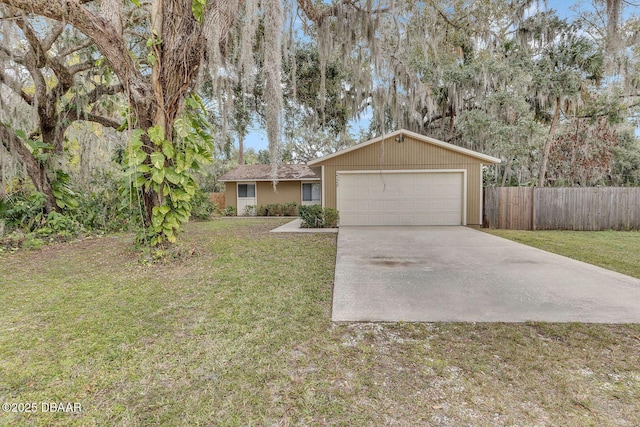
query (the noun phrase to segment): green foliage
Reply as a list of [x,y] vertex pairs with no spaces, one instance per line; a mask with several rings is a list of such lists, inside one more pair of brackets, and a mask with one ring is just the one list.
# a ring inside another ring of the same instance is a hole
[[48,241],[63,241],[76,236],[85,230],[82,224],[75,219],[71,214],[65,214],[53,211],[47,214],[45,210],[45,196],[41,193],[35,192],[27,196],[18,193],[13,194],[0,202],[0,219],[6,229],[6,235],[0,237],[0,253],[7,249],[14,250],[19,248],[36,249],[42,246]]
[[207,194],[200,190],[197,190],[191,200],[191,218],[195,219],[204,220],[212,219],[211,218],[217,207],[212,203]]
[[308,206],[299,206],[299,215],[302,221],[301,228],[332,228],[336,227],[339,219],[339,215],[337,210],[333,208],[324,208],[320,205],[312,205]]
[[45,198],[43,193],[35,192],[30,195],[26,196],[19,194],[13,195],[4,200],[3,204],[4,218],[6,225],[9,229],[20,229],[26,232],[31,232],[38,228],[42,223],[45,217]]
[[200,23],[202,22],[207,2],[207,0],[192,0],[192,12],[193,14],[195,19]]
[[613,149],[615,157],[614,166],[614,172],[612,176],[614,180],[610,185],[619,186],[636,186],[640,185],[640,140],[634,134],[632,128],[624,131],[617,133],[619,140],[619,146]]
[[324,227],[327,228],[333,228],[337,227],[339,219],[339,215],[337,209],[333,208],[324,208]]
[[69,208],[73,209],[78,207],[79,203],[77,198],[79,197],[71,188],[69,175],[61,170],[55,170],[55,178],[52,182],[52,192],[55,198],[57,206],[61,209]]
[[150,127],[146,132],[137,128],[132,134],[125,157],[128,181],[137,192],[153,193],[158,196],[160,202],[152,208],[152,214],[145,235],[151,245],[155,246],[166,242],[175,243],[182,225],[190,219],[192,207],[191,202],[198,188],[193,172],[199,169],[201,165],[211,163],[213,144],[213,140],[208,131],[211,127],[205,118],[205,110],[201,101],[195,94],[186,99],[186,113],[175,121],[173,139],[169,141],[165,136],[165,131],[159,126]]
[[111,173],[101,173],[95,176],[94,180],[100,183],[97,191],[86,193],[81,193],[78,197],[78,207],[73,210],[73,214],[77,221],[81,223],[85,229],[93,231],[104,232],[111,232],[124,231],[128,230],[132,227],[138,227],[140,224],[132,206],[122,192],[120,178]]
[[257,215],[260,216],[297,216],[297,204],[294,202],[288,202],[290,203],[278,204],[274,204],[262,205],[258,208]]
[[[61,209],[70,208],[74,208],[78,206],[77,195],[70,189],[70,178],[68,174],[62,170],[58,169],[53,171],[54,177],[51,182],[52,192],[57,206]],[[15,133],[24,143],[33,156],[42,164],[46,164],[51,160],[53,151],[53,146],[36,139],[29,139],[24,130],[16,130]]]
[[230,217],[231,216],[236,216],[236,207],[234,206],[228,206],[220,211],[221,215],[224,216]]
[[[79,190],[71,185],[71,180],[67,174],[60,174],[56,182],[63,187],[61,195],[70,197],[60,212],[45,213],[45,197],[42,193],[34,192],[28,187],[16,186],[0,203],[0,222],[4,223],[5,232],[0,235],[0,247],[14,249],[21,248],[36,248],[53,241],[64,241],[86,233],[104,233],[122,231],[138,225],[132,207],[127,203],[122,203],[123,195],[119,192],[120,178],[110,173],[97,173],[93,178],[91,185],[97,191]],[[57,192],[59,187],[54,187]]]
[[243,214],[245,215],[243,216],[256,216],[257,214],[257,206],[255,205],[248,205],[246,206],[245,206]]

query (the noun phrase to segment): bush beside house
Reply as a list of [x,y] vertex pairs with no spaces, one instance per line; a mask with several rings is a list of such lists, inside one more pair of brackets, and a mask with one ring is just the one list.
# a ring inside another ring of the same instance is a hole
[[339,216],[338,211],[333,208],[324,208],[319,205],[312,205],[308,206],[299,206],[299,215],[302,221],[301,228],[333,228],[337,227]]

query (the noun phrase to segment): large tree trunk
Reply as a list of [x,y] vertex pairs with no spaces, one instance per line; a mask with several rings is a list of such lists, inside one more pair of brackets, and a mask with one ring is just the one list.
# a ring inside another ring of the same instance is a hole
[[238,134],[239,147],[238,152],[238,164],[240,165],[244,164],[243,152],[244,150],[243,144],[244,136],[241,131]]
[[556,106],[551,124],[550,129],[547,140],[545,144],[541,161],[541,165],[539,175],[538,186],[543,188],[546,184],[546,175],[548,164],[551,147],[552,146],[557,129],[561,112],[560,97],[556,97]]
[[47,168],[31,154],[20,139],[4,126],[0,126],[0,139],[3,145],[8,152],[16,155],[24,165],[27,173],[38,191],[44,195],[45,199],[45,210],[48,212],[59,210],[57,206],[51,183],[51,179]]

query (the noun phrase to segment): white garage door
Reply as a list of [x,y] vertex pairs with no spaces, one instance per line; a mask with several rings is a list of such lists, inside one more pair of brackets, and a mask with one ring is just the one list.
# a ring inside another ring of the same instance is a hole
[[338,173],[337,202],[341,225],[464,225],[464,174],[461,170],[453,172],[394,172]]

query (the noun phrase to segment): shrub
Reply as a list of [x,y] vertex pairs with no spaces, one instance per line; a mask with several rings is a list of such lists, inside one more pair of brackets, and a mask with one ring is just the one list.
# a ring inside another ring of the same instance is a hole
[[210,219],[214,212],[217,207],[212,203],[207,194],[200,190],[197,190],[191,200],[191,219],[206,220]]
[[291,202],[289,203],[285,203],[283,206],[283,210],[284,210],[283,214],[286,216],[297,216],[298,214],[298,207],[296,203],[295,202]]
[[96,191],[86,193],[80,192],[78,198],[78,207],[73,212],[75,219],[87,229],[92,231],[109,232],[125,231],[133,227],[141,225],[142,214],[139,205],[135,202],[135,198],[130,199],[121,187],[121,179],[109,173],[102,173],[95,176],[93,181],[101,184]]
[[302,228],[323,228],[323,211],[321,205],[311,205],[309,206],[300,206],[299,211],[299,215],[302,221]]
[[257,206],[255,205],[246,205],[244,209],[244,216],[256,216],[257,214]]
[[45,199],[44,194],[35,192],[28,196],[24,196],[20,194],[14,195],[3,202],[3,210],[7,228],[12,229],[21,229],[27,232],[33,231],[40,227],[46,216],[44,207]]
[[312,205],[308,206],[300,206],[298,210],[302,221],[301,228],[329,228],[336,227],[339,219],[339,215],[337,210],[332,208],[323,208],[319,205]]
[[333,208],[325,208],[324,211],[323,226],[326,228],[333,228],[337,227],[339,218],[339,215],[337,209]]
[[257,215],[262,216],[297,216],[297,204],[294,202],[288,202],[290,203],[279,204],[275,204],[261,205],[257,211]]
[[221,210],[220,212],[222,216],[236,216],[236,207],[232,206],[225,207],[227,208]]

